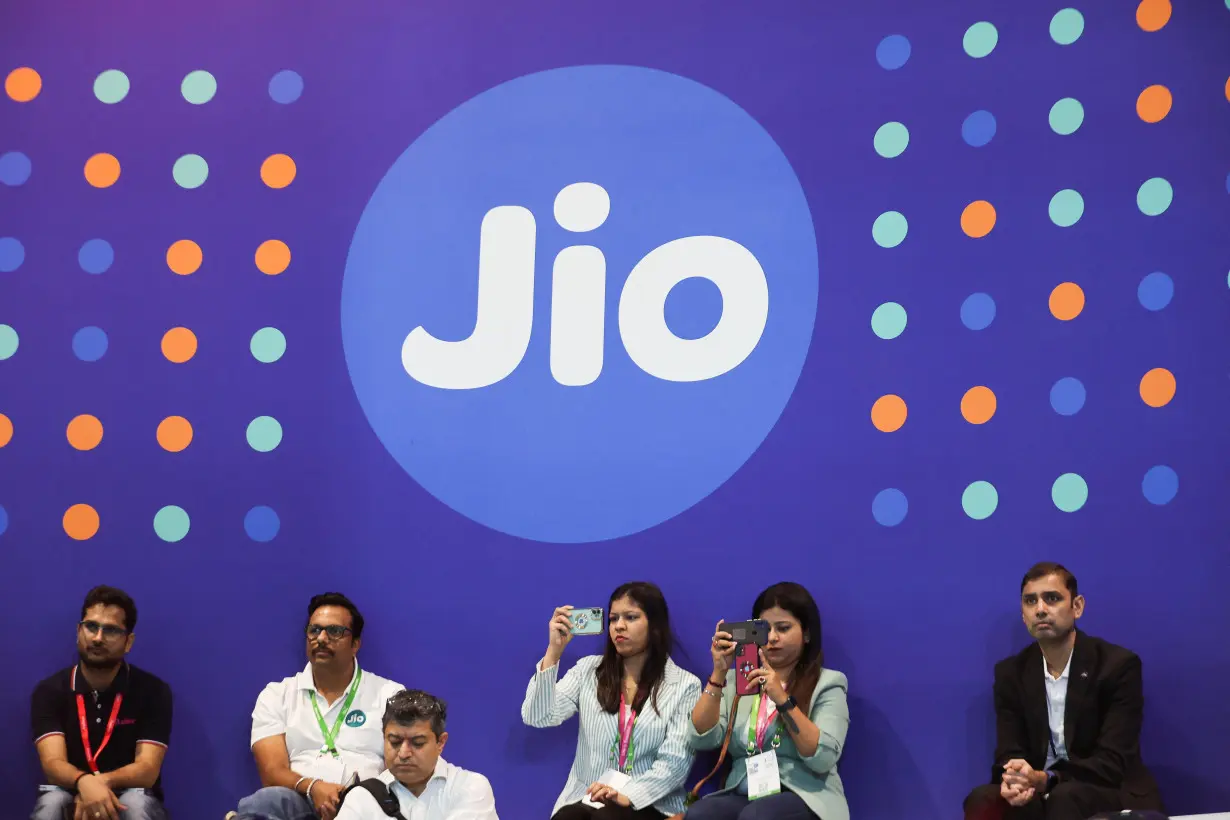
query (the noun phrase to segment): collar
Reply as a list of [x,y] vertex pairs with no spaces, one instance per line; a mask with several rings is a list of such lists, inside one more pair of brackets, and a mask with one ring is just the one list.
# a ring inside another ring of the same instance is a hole
[[[1070,671],[1073,658],[1076,653],[1075,642],[1073,648],[1062,672],[1057,678],[1051,676],[1047,667],[1045,655],[1043,655],[1042,666],[1044,678],[1048,683],[1053,682],[1057,683],[1061,681],[1065,681],[1069,679]],[[1039,650],[1041,654],[1041,646]]]
[[[297,690],[318,691],[313,677],[311,663],[308,662],[303,671],[295,676],[296,686]],[[360,666],[356,657],[354,665],[354,671],[350,680],[344,688],[346,692],[354,682],[355,678],[358,674]]]
[[[110,686],[103,690],[99,690],[101,694],[115,692],[122,693],[127,691],[129,679],[129,665],[126,660],[121,663],[120,668]],[[79,694],[90,694],[94,691],[90,687],[83,674],[79,674],[80,662],[72,668],[70,675],[70,691]]]
[[[453,767],[442,757],[439,757],[434,771],[432,775],[428,780],[428,784],[437,780],[442,780],[447,781],[450,772]],[[382,780],[394,790],[402,791],[413,798],[413,795],[408,788],[399,782],[391,771],[386,768],[378,778]],[[420,795],[418,799],[422,799],[423,795]]]

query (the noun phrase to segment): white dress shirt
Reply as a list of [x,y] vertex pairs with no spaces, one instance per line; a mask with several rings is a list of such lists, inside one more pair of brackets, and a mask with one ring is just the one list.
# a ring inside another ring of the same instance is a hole
[[[688,741],[689,716],[701,693],[700,680],[668,659],[657,695],[658,711],[651,696],[639,713],[633,729],[634,754],[631,781],[620,790],[637,810],[652,806],[668,816],[684,811],[684,783],[695,757]],[[552,811],[554,815],[562,806],[582,800],[589,786],[617,765],[611,762],[611,749],[619,740],[618,716],[604,711],[598,701],[596,671],[602,656],[585,656],[557,682],[559,664],[535,673],[528,684],[521,715],[527,725],[540,728],[559,725],[579,711],[578,741],[574,761],[566,783]]]
[[[378,777],[397,798],[402,816],[408,820],[498,820],[492,788],[486,776],[451,765],[439,757],[434,773],[421,795],[417,797],[406,787],[397,781],[391,771],[385,770]],[[357,788],[348,794],[335,820],[389,820],[387,816],[367,789]]]
[[[362,779],[374,777],[384,769],[384,747],[382,720],[387,699],[403,689],[402,685],[364,670],[355,697],[335,737],[338,759],[323,751],[325,742],[311,702],[315,698],[326,725],[332,729],[354,680],[354,675],[342,696],[329,705],[318,691],[309,664],[299,674],[267,685],[258,697],[252,714],[251,745],[270,736],[284,735],[291,769],[298,774],[340,784],[356,774]],[[356,661],[356,676],[360,667]]]
[[1068,757],[1064,737],[1064,719],[1071,661],[1071,653],[1062,672],[1058,677],[1052,677],[1048,670],[1047,663],[1044,656],[1043,664],[1048,710],[1048,721],[1051,738],[1048,748],[1045,769],[1049,770],[1057,761]]

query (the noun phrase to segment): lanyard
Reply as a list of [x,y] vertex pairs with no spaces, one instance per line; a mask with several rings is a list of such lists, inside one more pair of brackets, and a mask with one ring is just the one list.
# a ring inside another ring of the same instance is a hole
[[323,736],[325,745],[323,751],[327,751],[335,757],[339,756],[334,741],[347,714],[355,698],[362,674],[356,660],[356,670],[355,679],[340,709],[331,731],[326,725],[318,704],[315,690],[311,694],[311,699],[316,719]]
[[[768,726],[778,715],[775,707],[770,715],[768,710],[769,698],[757,693],[748,720],[748,756],[754,755],[763,748]],[[780,746],[782,730],[779,720],[772,738],[772,746],[775,750]],[[756,720],[751,719],[754,713]]]
[[122,693],[117,693],[115,697],[107,725],[104,734],[97,751],[93,752],[91,748],[84,696],[78,693],[76,697],[80,728],[85,757],[91,771],[96,774],[99,772],[97,761],[110,739],[117,722],[118,716],[123,699]]
[[635,745],[632,740],[634,727],[638,716],[637,712],[630,707],[621,692],[619,712],[617,720],[619,736],[612,747],[611,756],[611,761],[618,764],[618,769],[631,775],[635,754]]

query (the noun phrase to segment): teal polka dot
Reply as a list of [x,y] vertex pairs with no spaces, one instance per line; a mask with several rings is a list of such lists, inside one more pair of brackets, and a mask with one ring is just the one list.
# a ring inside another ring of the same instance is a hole
[[1155,216],[1162,214],[1170,207],[1173,199],[1173,189],[1169,182],[1163,178],[1157,177],[1148,180],[1140,186],[1137,196],[1137,206],[1144,215]]
[[1055,133],[1062,135],[1069,135],[1075,132],[1083,124],[1084,112],[1082,104],[1074,98],[1063,98],[1055,103],[1050,109],[1049,118],[1049,125]]
[[185,510],[178,506],[171,505],[162,507],[155,515],[153,525],[156,534],[164,541],[173,543],[181,540],[188,534],[190,527],[190,518]]
[[0,324],[0,360],[5,360],[13,356],[17,351],[19,344],[19,338],[15,329],[7,324]]
[[895,302],[886,302],[877,307],[871,318],[871,324],[873,331],[879,338],[887,340],[897,338],[905,330],[907,323],[907,313],[903,306]]
[[909,139],[908,129],[901,122],[888,122],[879,127],[876,132],[873,141],[876,152],[883,158],[894,158],[902,154],[908,145]]
[[286,340],[284,334],[275,327],[264,327],[253,334],[250,344],[250,349],[254,358],[263,363],[270,363],[278,361],[284,354],[286,347]]
[[208,164],[201,156],[194,154],[187,154],[176,160],[173,169],[173,176],[176,183],[185,189],[195,189],[204,184],[208,176]]
[[215,96],[217,88],[217,82],[210,72],[202,70],[195,70],[186,75],[181,84],[181,92],[185,100],[198,105],[207,103]]
[[1061,227],[1070,227],[1080,220],[1083,214],[1084,205],[1082,196],[1076,191],[1072,189],[1065,189],[1058,192],[1051,198],[1048,209],[1050,218],[1053,223]]
[[989,22],[983,21],[974,24],[967,29],[963,38],[963,46],[966,53],[972,58],[981,58],[990,54],[996,46],[998,41],[998,33],[996,27]]
[[897,247],[906,237],[908,230],[908,224],[906,218],[901,213],[894,211],[888,211],[878,216],[873,225],[873,238],[878,245],[885,248]]
[[964,512],[971,518],[977,520],[983,520],[991,516],[998,507],[998,494],[996,488],[989,482],[980,480],[969,484],[963,493],[961,501]]
[[96,98],[100,101],[107,104],[114,104],[123,100],[127,95],[130,89],[130,81],[124,72],[115,69],[111,69],[102,72],[96,77],[93,88]]
[[1084,506],[1088,497],[1088,487],[1085,481],[1080,475],[1073,473],[1065,473],[1057,478],[1053,484],[1051,493],[1053,502],[1058,509],[1065,512],[1075,512]]
[[1083,15],[1077,10],[1073,8],[1066,8],[1053,15],[1050,25],[1050,37],[1057,43],[1061,45],[1070,45],[1078,40],[1083,33],[1084,25]]
[[261,416],[254,419],[249,423],[246,433],[247,441],[252,448],[259,452],[269,452],[278,447],[282,439],[282,427],[277,420],[269,416]]

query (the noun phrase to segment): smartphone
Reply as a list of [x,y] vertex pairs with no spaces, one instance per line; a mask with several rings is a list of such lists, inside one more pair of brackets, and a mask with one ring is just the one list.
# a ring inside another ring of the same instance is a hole
[[760,667],[759,648],[756,643],[746,643],[740,645],[733,660],[733,667],[736,673],[736,693],[740,695],[753,695],[759,692],[760,687],[759,683],[748,681],[747,673]]
[[769,622],[763,620],[753,620],[744,622],[722,623],[720,630],[729,633],[736,644],[752,644],[756,646],[763,646],[767,644],[770,630]]
[[570,631],[572,635],[598,635],[604,633],[604,610],[600,607],[589,607],[585,608],[574,608],[569,615],[571,626]]

